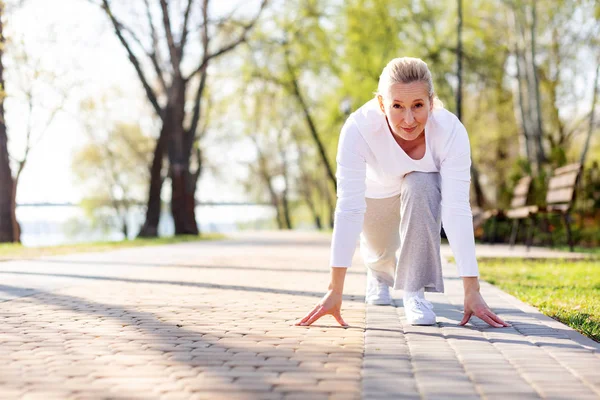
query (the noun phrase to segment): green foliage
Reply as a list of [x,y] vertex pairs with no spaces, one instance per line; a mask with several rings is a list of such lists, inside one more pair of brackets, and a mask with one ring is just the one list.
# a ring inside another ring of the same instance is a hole
[[597,260],[580,261],[550,260],[537,261],[517,259],[485,259],[479,261],[481,278],[514,295],[524,301],[540,309],[543,313],[568,325],[595,340],[600,342],[600,277]]
[[149,176],[149,166],[152,159],[153,149],[153,139],[143,134],[139,126],[120,123],[110,130],[104,138],[93,138],[75,154],[72,161],[72,169],[76,182],[85,194],[81,204],[87,216],[92,222],[92,229],[106,231],[116,228],[122,230],[127,235],[127,216],[132,207],[142,203],[146,199]]

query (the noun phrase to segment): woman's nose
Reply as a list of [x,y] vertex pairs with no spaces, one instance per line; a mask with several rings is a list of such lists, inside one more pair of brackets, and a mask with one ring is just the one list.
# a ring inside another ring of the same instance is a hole
[[414,121],[414,117],[412,111],[409,109],[408,109],[405,114],[404,118],[406,123],[408,124],[412,124]]

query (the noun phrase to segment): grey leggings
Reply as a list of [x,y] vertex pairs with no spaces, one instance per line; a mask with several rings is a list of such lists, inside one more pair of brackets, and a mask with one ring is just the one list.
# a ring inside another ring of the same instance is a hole
[[400,194],[389,198],[378,199],[366,198],[367,206],[360,243],[360,250],[366,266],[378,280],[394,288],[414,292],[423,288],[427,292],[444,292],[444,287],[441,266],[440,250],[441,204],[440,175],[436,173],[412,172],[403,178]]

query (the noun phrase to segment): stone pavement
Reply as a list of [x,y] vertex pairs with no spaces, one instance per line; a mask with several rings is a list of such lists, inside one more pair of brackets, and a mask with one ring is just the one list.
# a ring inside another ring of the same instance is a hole
[[414,327],[406,324],[400,300],[393,307],[364,306],[365,275],[358,251],[347,277],[343,313],[350,328],[337,327],[332,317],[325,317],[310,327],[293,327],[294,321],[304,315],[321,298],[328,283],[329,235],[312,233],[290,232],[286,233],[243,233],[227,241],[190,243],[0,263],[0,399],[480,399],[600,399],[600,345],[540,313],[490,285],[482,284],[483,295],[493,309],[513,324],[512,328],[494,329],[475,319],[466,327],[457,327],[462,315],[461,283],[451,266],[445,266],[446,293],[429,295],[438,315],[438,326]]

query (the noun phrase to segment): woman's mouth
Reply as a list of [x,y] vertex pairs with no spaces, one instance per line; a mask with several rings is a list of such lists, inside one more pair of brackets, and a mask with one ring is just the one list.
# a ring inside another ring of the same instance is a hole
[[401,129],[407,133],[411,133],[416,130],[417,126],[410,128],[401,127]]

